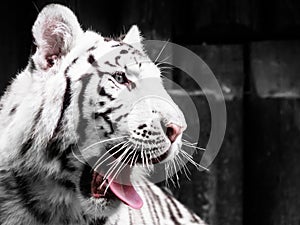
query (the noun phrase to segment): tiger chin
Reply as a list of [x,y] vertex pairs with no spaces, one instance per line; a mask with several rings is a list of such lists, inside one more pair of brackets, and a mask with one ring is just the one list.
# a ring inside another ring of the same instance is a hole
[[0,158],[0,225],[20,224],[43,225],[122,224],[203,224],[202,220],[171,196],[164,193],[156,186],[147,180],[146,175],[155,164],[172,160],[180,149],[182,132],[186,129],[186,123],[182,113],[172,100],[163,87],[159,68],[151,61],[144,50],[139,29],[134,25],[123,38],[115,39],[103,37],[94,31],[83,31],[72,11],[64,6],[52,4],[45,7],[39,14],[32,29],[36,51],[30,56],[28,66],[13,80],[0,100]]

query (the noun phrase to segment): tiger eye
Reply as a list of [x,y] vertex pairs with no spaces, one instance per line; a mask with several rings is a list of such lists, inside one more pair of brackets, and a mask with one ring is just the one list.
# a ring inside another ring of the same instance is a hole
[[118,71],[114,73],[113,76],[116,81],[121,84],[124,84],[128,82],[128,78],[127,80],[125,73],[120,71]]

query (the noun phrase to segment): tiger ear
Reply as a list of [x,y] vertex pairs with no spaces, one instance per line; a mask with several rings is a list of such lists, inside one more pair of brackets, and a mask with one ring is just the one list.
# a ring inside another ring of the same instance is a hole
[[135,25],[133,25],[127,33],[124,38],[123,41],[125,43],[133,45],[135,48],[139,49],[143,49],[142,43],[143,39],[141,36],[139,28]]
[[36,46],[37,46],[37,51],[35,55],[35,60],[42,69],[47,69],[55,64],[62,56],[67,54],[72,48],[74,46],[77,39],[83,32],[74,13],[71,10],[64,6],[56,4],[50,4],[45,7],[39,14],[33,26],[32,31]]

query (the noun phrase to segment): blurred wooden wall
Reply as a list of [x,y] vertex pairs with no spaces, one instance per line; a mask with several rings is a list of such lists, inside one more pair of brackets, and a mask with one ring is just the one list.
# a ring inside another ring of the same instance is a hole
[[[180,189],[173,189],[175,195],[209,223],[216,225],[262,224],[267,225],[295,225],[300,223],[300,168],[299,164],[300,160],[300,103],[299,99],[300,85],[300,2],[295,0],[227,0],[219,1],[203,0],[183,1],[175,0],[147,1],[129,0],[125,1],[79,0],[56,1],[66,5],[75,11],[85,29],[91,28],[100,32],[104,35],[118,35],[125,32],[133,24],[137,24],[146,38],[153,39],[168,40],[187,47],[202,57],[215,74],[223,88],[227,106],[227,131],[221,151],[208,172],[197,172],[192,166],[192,182],[182,176]],[[0,24],[2,30],[0,40],[0,67],[1,75],[0,90],[3,91],[11,77],[26,66],[31,44],[31,27],[39,11],[44,5],[53,1],[35,0],[19,7],[17,2],[6,1],[1,4]],[[205,145],[210,132],[210,113],[204,97],[199,93],[191,96],[198,107],[201,124],[200,144]],[[174,80],[192,93],[199,88],[195,83],[179,72],[174,74]]]

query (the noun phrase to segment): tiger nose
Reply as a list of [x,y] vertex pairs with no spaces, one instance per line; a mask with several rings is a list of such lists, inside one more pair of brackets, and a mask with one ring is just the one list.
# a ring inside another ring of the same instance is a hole
[[166,134],[169,139],[171,142],[171,143],[175,142],[176,138],[181,134],[183,130],[182,127],[175,124],[171,124],[167,125],[167,127]]

